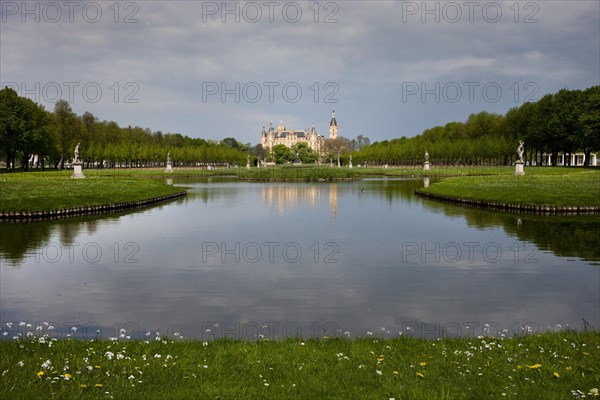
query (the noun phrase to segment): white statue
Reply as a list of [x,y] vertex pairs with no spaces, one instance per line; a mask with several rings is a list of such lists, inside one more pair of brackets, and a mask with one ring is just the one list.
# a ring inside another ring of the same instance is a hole
[[74,153],[74,163],[79,163],[80,161],[80,157],[79,159],[80,153],[79,149],[80,147],[80,143],[78,143],[75,148]]
[[170,152],[168,152],[167,157],[167,165],[172,165],[172,161],[171,159]]
[[426,149],[425,156],[425,161],[428,161],[429,159],[429,154]]
[[524,141],[520,140],[519,142],[519,146],[517,150],[517,152],[519,159],[518,161],[522,163],[523,162],[524,148]]

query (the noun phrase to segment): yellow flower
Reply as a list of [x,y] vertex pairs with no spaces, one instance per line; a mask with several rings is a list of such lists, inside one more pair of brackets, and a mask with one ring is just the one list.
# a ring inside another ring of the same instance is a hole
[[399,371],[394,370],[393,373],[395,375],[399,375]]
[[524,367],[522,365],[518,365],[517,368],[517,369],[521,369]]
[[41,378],[45,375],[44,371],[40,371],[35,375],[40,378]]
[[553,372],[553,376],[558,379],[559,377],[560,379],[560,376],[558,372]]
[[323,340],[327,340],[328,338],[328,336],[323,336]]
[[530,369],[537,369],[541,367],[542,365],[538,363],[537,363],[533,365],[528,365],[526,366]]
[[72,377],[72,375],[68,373],[64,374],[65,381],[66,380],[70,380]]
[[425,366],[428,364],[425,362],[420,362],[419,365],[421,366]]
[[94,387],[97,388],[101,388],[104,386],[102,384],[96,383]]
[[588,356],[590,354],[587,352],[583,352],[584,355]]
[[416,373],[417,377],[424,378],[424,374],[419,372]]
[[567,366],[566,369],[567,370],[569,371],[573,369],[572,368],[571,366]]
[[81,389],[83,389],[87,388],[87,385],[85,384],[81,384],[79,385]]
[[93,368],[99,369],[102,367],[98,365],[97,365]]

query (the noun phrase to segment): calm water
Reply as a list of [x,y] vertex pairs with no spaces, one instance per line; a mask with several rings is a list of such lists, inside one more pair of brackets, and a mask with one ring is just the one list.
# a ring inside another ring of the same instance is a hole
[[[175,184],[190,187],[188,197],[152,208],[105,216],[25,224],[0,224],[0,300],[2,329],[9,337],[46,322],[54,326],[53,336],[65,336],[74,325],[77,337],[118,336],[120,329],[137,338],[149,331],[208,340],[224,336],[248,339],[302,336],[370,335],[396,336],[399,332],[426,338],[463,335],[557,329],[557,325],[581,329],[585,321],[595,327],[600,327],[600,217],[541,217],[501,213],[442,204],[418,198],[412,193],[424,184],[423,180],[377,179],[332,184],[244,183],[215,178],[207,180],[175,180]],[[20,320],[33,325],[18,327]]]

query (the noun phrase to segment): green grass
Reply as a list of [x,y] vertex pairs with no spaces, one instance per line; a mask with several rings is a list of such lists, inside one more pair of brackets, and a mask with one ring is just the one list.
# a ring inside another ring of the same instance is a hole
[[133,201],[171,194],[181,190],[167,186],[160,182],[139,178],[158,177],[204,177],[230,175],[242,180],[271,181],[298,181],[309,182],[358,179],[368,176],[406,176],[457,177],[444,180],[423,191],[430,193],[464,198],[530,205],[600,205],[600,170],[596,169],[553,167],[536,167],[526,168],[526,176],[514,177],[514,167],[443,167],[434,165],[430,171],[424,171],[420,168],[354,168],[305,165],[301,166],[276,166],[265,168],[235,168],[206,170],[202,169],[175,169],[174,173],[166,174],[163,169],[107,169],[85,170],[86,180],[70,180],[71,171],[51,171],[13,172],[0,174],[0,212],[56,210],[63,208],[106,204]]
[[600,386],[600,332],[559,331],[506,338],[484,337],[430,341],[405,337],[386,339],[374,337],[354,339],[289,339],[278,341],[247,341],[221,340],[206,342],[160,337],[151,334],[147,340],[53,340],[46,336],[0,341],[0,399],[80,399],[95,398],[140,399],[376,399],[560,399],[573,398],[573,391],[579,391],[589,398]]
[[121,176],[117,178],[95,176],[85,171],[86,179],[70,179],[71,172],[64,171],[62,172],[26,173],[13,173],[0,175],[0,212],[56,210],[73,207],[111,204],[113,203],[137,201],[182,192],[181,188],[174,188],[159,181]]
[[468,199],[490,201],[504,203],[529,205],[570,206],[600,206],[600,170],[581,169],[539,168],[526,169],[526,176],[503,175],[491,177],[482,176],[472,177],[457,177],[445,179],[430,186],[419,191],[426,193]]

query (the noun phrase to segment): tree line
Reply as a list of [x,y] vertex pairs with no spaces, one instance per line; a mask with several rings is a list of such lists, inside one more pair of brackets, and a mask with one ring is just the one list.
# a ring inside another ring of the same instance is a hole
[[516,149],[519,140],[525,140],[526,160],[541,166],[543,153],[550,154],[552,164],[556,165],[558,153],[563,152],[567,166],[573,152],[584,151],[586,166],[589,162],[591,152],[600,151],[600,86],[594,86],[584,90],[563,89],[556,93],[546,95],[536,102],[528,102],[510,109],[505,115],[485,112],[470,115],[466,122],[454,122],[428,129],[411,138],[404,137],[371,143],[368,137],[361,135],[351,140],[341,137],[335,140],[326,140],[322,155],[315,153],[303,142],[290,149],[282,145],[269,149],[242,143],[233,138],[226,138],[219,142],[136,127],[121,127],[114,121],[101,121],[88,111],[80,116],[75,114],[66,100],[57,101],[51,113],[30,99],[20,96],[11,88],[0,89],[0,157],[6,160],[7,168],[21,167],[25,169],[33,166],[62,168],[72,160],[74,147],[81,142],[81,157],[85,167],[142,167],[163,166],[169,151],[175,166],[229,165],[245,165],[250,153],[254,165],[257,158],[280,163],[299,161],[304,162],[347,163],[350,154],[355,164],[380,165],[413,165],[422,163],[426,150],[432,163],[440,164],[487,165],[509,165],[516,159]]
[[132,126],[120,127],[115,121],[101,121],[88,111],[79,116],[73,112],[68,102],[64,100],[57,101],[52,112],[48,111],[30,99],[19,96],[12,88],[4,88],[0,93],[0,157],[6,160],[7,168],[13,169],[19,166],[25,169],[36,167],[46,168],[50,167],[62,169],[72,160],[74,147],[80,142],[80,157],[86,168],[121,167],[141,167],[164,166],[169,151],[175,166],[226,165],[245,164],[251,144],[242,144],[232,138],[227,138],[220,142],[185,136],[178,133],[164,133]]
[[519,140],[525,140],[526,160],[541,166],[543,153],[550,154],[552,165],[556,165],[558,153],[562,152],[565,156],[566,165],[569,165],[572,152],[585,152],[585,166],[589,163],[591,152],[600,151],[600,86],[594,86],[584,90],[571,90],[563,89],[554,94],[547,94],[538,101],[525,103],[518,107],[513,107],[504,115],[485,112],[470,115],[466,122],[451,122],[443,126],[438,126],[425,130],[419,135],[409,138],[404,137],[374,143],[353,154],[354,160],[359,163],[400,165],[407,164],[413,165],[423,162],[425,151],[429,153],[431,161],[440,164],[509,165],[517,158],[516,151]]

